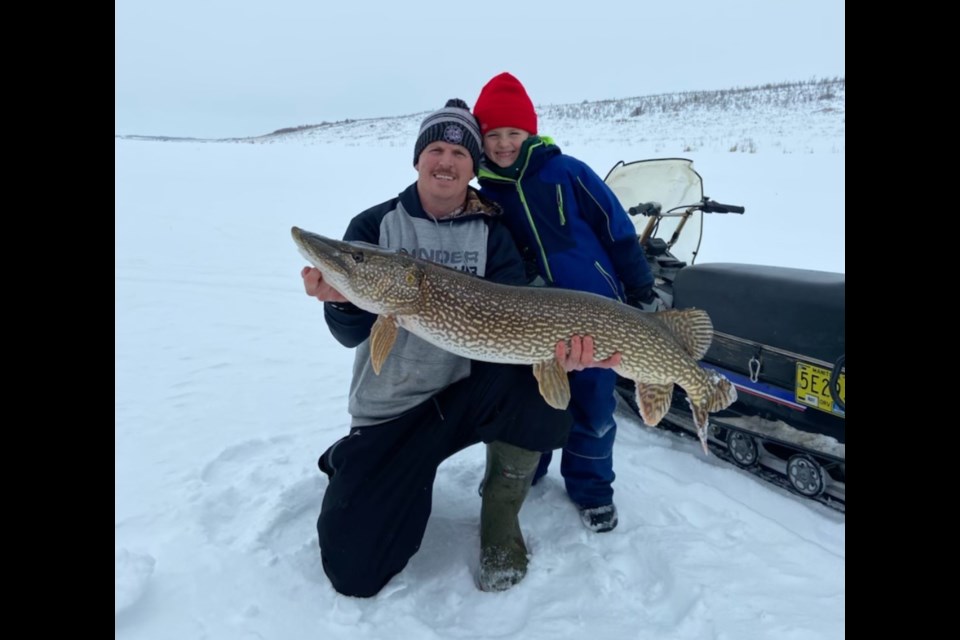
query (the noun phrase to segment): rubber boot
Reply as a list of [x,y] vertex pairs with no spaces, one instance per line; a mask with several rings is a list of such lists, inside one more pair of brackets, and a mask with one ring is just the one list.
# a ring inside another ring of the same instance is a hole
[[539,452],[527,450],[504,442],[495,441],[487,445],[487,468],[483,486],[481,516],[481,551],[478,584],[482,591],[502,591],[510,588],[522,580],[526,574],[528,562],[527,551],[519,524],[518,514],[529,490],[540,456]]
[[552,457],[552,451],[542,453],[542,454],[535,472],[534,478],[532,483],[535,487],[539,481],[547,474]]

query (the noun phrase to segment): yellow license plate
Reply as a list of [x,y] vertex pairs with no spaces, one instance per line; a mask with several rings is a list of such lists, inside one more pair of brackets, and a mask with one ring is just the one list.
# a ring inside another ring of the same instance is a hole
[[[797,362],[796,371],[796,380],[795,397],[797,402],[835,415],[844,416],[845,412],[834,400],[830,390],[829,382],[831,374],[830,370],[804,362]],[[838,381],[838,391],[841,402],[845,404],[845,373],[841,372]]]

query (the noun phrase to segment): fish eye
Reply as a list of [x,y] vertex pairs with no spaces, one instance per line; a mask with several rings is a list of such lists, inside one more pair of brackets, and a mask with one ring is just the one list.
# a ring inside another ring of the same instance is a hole
[[352,254],[352,258],[353,258],[355,262],[360,263],[364,261],[364,257],[363,253],[359,252]]

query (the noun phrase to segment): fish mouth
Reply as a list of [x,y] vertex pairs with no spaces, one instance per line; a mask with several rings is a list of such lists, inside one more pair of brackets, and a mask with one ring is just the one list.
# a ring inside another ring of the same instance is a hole
[[322,272],[332,271],[344,274],[349,272],[348,268],[351,264],[349,257],[351,250],[349,244],[322,236],[299,228],[295,226],[291,228],[291,234],[301,254],[312,264]]

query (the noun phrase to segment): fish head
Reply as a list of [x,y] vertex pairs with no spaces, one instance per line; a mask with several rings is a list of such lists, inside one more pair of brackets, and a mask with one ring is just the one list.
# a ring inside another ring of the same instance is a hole
[[323,278],[355,305],[367,311],[382,315],[400,315],[416,313],[423,276],[423,268],[416,259],[407,254],[393,251],[369,243],[339,241],[295,227],[290,231],[300,253],[323,274]]

